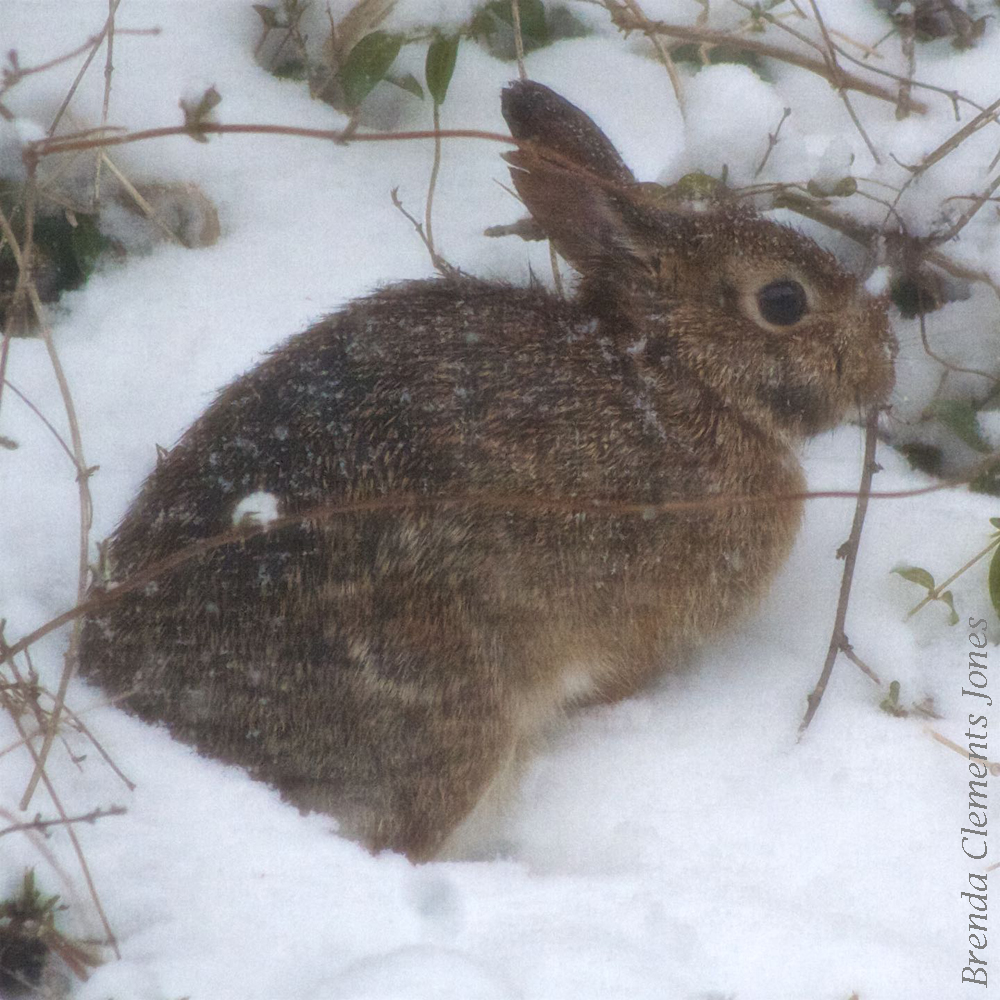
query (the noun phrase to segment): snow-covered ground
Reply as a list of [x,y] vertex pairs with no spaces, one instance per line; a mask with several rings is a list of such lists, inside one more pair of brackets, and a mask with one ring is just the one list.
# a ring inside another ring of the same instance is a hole
[[[498,835],[502,857],[414,866],[397,855],[372,856],[336,835],[328,817],[302,816],[240,771],[211,761],[102,702],[100,692],[75,682],[69,702],[138,787],[130,794],[82,737],[56,747],[48,769],[70,814],[120,802],[128,812],[77,829],[122,954],[71,988],[76,1000],[194,1000],[736,997],[752,1000],[925,1000],[978,994],[959,980],[968,961],[968,873],[994,861],[972,862],[962,853],[960,828],[969,824],[967,762],[928,735],[927,726],[966,746],[969,620],[985,619],[991,641],[1000,631],[987,596],[985,562],[953,585],[960,624],[949,628],[943,604],[903,620],[923,591],[889,572],[900,563],[927,567],[940,581],[986,543],[998,501],[958,489],[871,504],[847,629],[856,650],[886,681],[899,680],[903,706],[930,699],[942,719],[898,718],[878,709],[885,693],[842,659],[814,723],[799,743],[796,730],[828,644],[853,502],[813,500],[793,555],[758,615],[709,642],[686,673],[667,677],[641,696],[571,718],[533,765]],[[78,408],[95,507],[94,540],[107,536],[155,460],[155,443],[170,445],[224,384],[308,322],[382,282],[433,274],[427,253],[389,194],[421,216],[432,152],[429,142],[337,146],[312,140],[253,135],[160,139],[111,150],[117,166],[135,181],[195,181],[220,210],[221,239],[197,251],[165,245],[105,266],[54,310],[54,335]],[[623,40],[597,6],[573,5],[593,33],[530,53],[527,71],[586,109],[608,133],[641,179],[672,182],[691,170],[728,171],[731,184],[749,184],[785,107],[793,109],[758,181],[805,180],[848,171],[883,198],[909,176],[888,154],[912,165],[960,127],[948,97],[919,89],[929,111],[897,121],[893,104],[855,93],[851,99],[883,162],[876,165],[835,91],[819,76],[769,61],[766,82],[742,65],[684,71],[686,118],[682,118],[666,73],[637,35]],[[124,0],[118,27],[162,29],[159,35],[116,35],[109,121],[136,129],[179,123],[178,100],[218,88],[218,120],[340,128],[345,118],[253,60],[261,22],[247,1]],[[54,436],[16,396],[4,393],[0,432],[19,447],[0,451],[0,613],[10,643],[73,604],[78,540],[74,470]],[[522,282],[549,271],[545,246],[482,236],[484,228],[518,218],[497,144],[463,140],[445,143],[434,218],[439,251],[468,272]],[[64,833],[56,829],[44,843],[19,833],[0,837],[0,899],[11,893],[32,864],[42,887],[71,905],[59,926],[85,939],[102,933]],[[21,66],[42,64],[100,31],[107,3],[2,0],[0,50],[17,49]],[[916,233],[940,224],[947,197],[983,191],[1000,132],[992,123],[912,185],[900,209]],[[973,284],[970,297],[928,317],[928,334],[938,352],[964,367],[1000,371],[997,300],[987,287]],[[1000,96],[1000,24],[994,16],[976,47],[959,53],[944,40],[917,46],[917,77],[986,105]],[[516,68],[463,41],[441,125],[504,131],[498,93]],[[2,98],[18,121],[0,121],[0,169],[17,163],[17,140],[45,128],[79,68],[79,58],[25,79]],[[894,421],[914,420],[938,386],[943,369],[922,353],[918,323],[893,317],[902,346]],[[804,459],[812,489],[854,489],[860,473],[861,432],[849,426],[810,442]],[[6,375],[61,431],[66,423],[42,341],[15,340]],[[1000,232],[995,205],[987,205],[946,253],[1000,282]],[[828,26],[857,41],[875,43],[890,25],[870,0],[824,0]],[[430,105],[384,84],[373,94],[372,122],[396,129],[430,127]],[[389,26],[462,23],[474,8],[467,0],[401,0]],[[31,762],[23,747],[0,755],[0,827],[14,821]],[[100,122],[104,58],[100,53],[70,109],[80,127]],[[932,482],[884,446],[877,490],[909,489]],[[46,685],[57,687],[66,632],[37,643],[31,659]],[[662,0],[644,4],[649,16],[693,24],[700,4]],[[982,376],[950,374],[949,398],[986,394]],[[866,222],[880,223],[886,208],[853,197],[847,207]],[[905,68],[893,38],[872,62],[897,73]],[[718,24],[734,24],[746,13],[726,0],[712,0]],[[404,48],[400,67],[422,78],[423,46]],[[0,752],[18,739],[9,718],[0,714]],[[848,253],[847,241],[811,225],[834,249]],[[54,814],[42,791],[28,813]],[[787,44],[772,27],[762,38]]]

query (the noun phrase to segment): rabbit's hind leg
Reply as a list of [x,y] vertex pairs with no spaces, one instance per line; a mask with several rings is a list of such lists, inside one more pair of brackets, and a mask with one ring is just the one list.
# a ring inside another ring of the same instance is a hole
[[[445,653],[398,642],[399,636],[377,649],[355,650],[355,658],[339,673],[338,695],[327,704],[326,730],[316,757],[308,764],[306,773],[280,775],[275,782],[285,797],[303,809],[327,812],[338,818],[341,832],[375,851],[391,849],[419,862],[437,855],[452,832],[474,808],[515,754],[516,726],[497,684],[470,682],[496,673],[482,661],[487,653],[473,641],[465,645],[459,666],[454,646]],[[442,655],[452,663],[446,671],[441,664]]]

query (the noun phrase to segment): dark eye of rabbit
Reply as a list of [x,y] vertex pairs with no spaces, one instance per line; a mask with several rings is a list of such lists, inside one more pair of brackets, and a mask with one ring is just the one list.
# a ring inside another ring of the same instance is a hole
[[806,313],[808,304],[805,291],[801,284],[792,280],[781,280],[769,284],[760,289],[757,294],[757,304],[761,315],[767,322],[779,326],[789,326],[798,322]]

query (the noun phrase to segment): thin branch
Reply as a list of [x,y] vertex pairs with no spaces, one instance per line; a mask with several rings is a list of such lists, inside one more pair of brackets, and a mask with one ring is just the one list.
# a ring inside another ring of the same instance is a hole
[[519,0],[511,0],[512,23],[514,39],[516,58],[518,69],[519,79],[523,81],[527,78],[524,62],[524,50],[520,14],[520,4]]
[[[115,936],[100,899],[81,845],[71,824],[66,829],[79,865],[88,888],[89,893],[104,929],[107,941],[117,957],[121,957]],[[9,712],[15,727],[22,738],[39,771],[41,778],[60,817],[65,821],[69,819],[56,789],[40,761],[39,755],[27,737],[20,719],[14,712]],[[7,660],[13,655],[10,651],[13,647],[8,647],[5,651]]]
[[[33,232],[35,176],[32,168],[26,185],[25,208],[26,226],[24,247],[19,249],[16,238],[4,213],[0,209],[0,226],[17,260],[20,253],[18,287],[24,287],[33,307],[41,336],[60,390],[69,425],[78,486],[80,527],[78,579],[78,603],[86,598],[88,572],[89,534],[92,521],[92,505],[88,482],[90,471],[85,462],[79,425],[71,392],[55,346],[45,312],[31,275],[31,245]],[[73,672],[79,633],[78,623],[74,628],[65,657],[65,664],[55,704],[50,719],[50,726],[37,759],[38,763],[21,801],[21,808],[26,809],[40,780],[44,775],[44,764],[58,730],[59,716]]]
[[[975,102],[954,91],[935,85],[926,83],[880,68],[853,56],[839,46],[835,46],[836,52],[853,64],[898,83],[908,83],[913,87],[918,87],[948,97],[955,109],[956,120],[959,116],[958,104],[963,103],[981,111],[982,107]],[[820,50],[815,42],[768,12],[761,9],[760,5],[751,3],[746,0],[730,0],[749,12],[766,20],[811,47]],[[924,113],[928,108],[919,102],[913,101],[910,108]],[[898,93],[890,99],[898,106]],[[880,94],[873,94],[870,96],[883,96]]]
[[807,698],[807,709],[799,728],[800,739],[811,722],[818,708],[827,687],[838,654],[851,647],[845,631],[845,625],[856,562],[860,546],[861,535],[871,491],[872,478],[877,470],[875,459],[877,437],[878,409],[874,407],[868,413],[865,428],[865,447],[862,475],[850,535],[838,554],[843,553],[845,561],[835,619],[826,657],[818,682]]
[[[115,15],[122,0],[108,0],[109,11],[106,26],[106,36],[107,40],[104,79],[104,90],[102,110],[102,126],[107,126],[113,69],[113,50],[115,31]],[[104,155],[103,151],[98,151],[95,161],[94,188],[93,202],[96,206],[100,200],[100,192],[101,172]]]
[[[599,514],[648,517],[677,511],[723,509],[734,505],[761,506],[825,499],[860,499],[856,490],[830,490],[781,494],[715,495],[654,503],[641,503],[582,497],[552,498],[480,493],[428,496],[401,494],[319,505],[306,511],[239,528],[197,541],[132,575],[109,590],[96,595],[58,615],[8,647],[5,660],[19,654],[50,633],[81,617],[100,613],[126,594],[141,588],[160,576],[216,549],[291,525],[360,513],[406,510],[434,510],[452,507],[480,507],[510,511]],[[866,496],[872,500],[892,500],[918,497],[968,484],[985,469],[1000,462],[1000,451],[977,462],[966,476],[942,481],[929,486],[902,490],[869,492]]]
[[855,665],[867,676],[875,683],[881,686],[882,682],[878,675],[856,654],[852,646],[848,642],[842,647],[841,651],[846,658]]
[[653,45],[661,62],[666,70],[679,108],[683,119],[685,107],[683,87],[681,79],[669,50],[663,43],[656,32],[650,28],[650,21],[636,0],[621,0],[629,11],[641,24],[643,32]]
[[881,165],[881,159],[871,140],[860,121],[850,100],[845,83],[844,73],[837,60],[836,54],[837,50],[829,34],[817,4],[815,0],[809,0],[816,22],[819,27],[826,46],[825,57],[827,61],[831,76],[831,81],[842,101],[857,130],[861,136],[876,164]]
[[435,268],[443,275],[448,276],[455,275],[458,270],[436,253],[425,232],[423,226],[403,205],[398,196],[398,188],[393,188],[390,193],[391,200],[394,206],[413,226],[428,252]]
[[[824,60],[762,41],[755,37],[736,35],[729,32],[669,23],[661,21],[649,21],[650,30],[687,41],[716,46],[722,45],[754,53],[761,56],[780,60],[817,74],[831,82],[829,68]],[[875,83],[856,76],[842,73],[843,85],[847,88],[895,104],[898,97],[895,93]],[[618,26],[627,30],[643,29],[643,25],[633,18],[616,17]],[[927,112],[927,105],[914,101],[913,108],[921,112]]]
[[96,808],[87,814],[71,817],[61,817],[57,819],[45,820],[38,818],[32,821],[14,824],[0,830],[0,837],[10,833],[31,830],[41,832],[57,826],[66,826],[77,823],[85,823],[92,824],[98,820],[110,816],[124,815],[126,811],[125,807],[118,805],[112,805],[106,809]]
[[[12,68],[3,70],[3,81],[0,87],[0,97],[18,84],[27,76],[46,71],[60,64],[70,60],[92,48],[99,45],[103,41],[104,31],[88,39],[72,51],[35,66],[23,67],[16,63],[16,53],[9,54],[8,58],[13,62]],[[117,29],[119,34],[155,36],[161,33],[161,28],[150,28],[146,29]]]
[[779,142],[779,137],[780,131],[784,123],[791,114],[791,108],[785,107],[781,118],[774,132],[768,134],[768,146],[760,163],[754,173],[754,178],[758,177],[763,170],[773,150]]
[[433,127],[435,134],[433,153],[432,169],[428,185],[425,213],[425,228],[426,244],[436,267],[437,265],[437,257],[434,247],[432,224],[432,212],[434,195],[441,162],[441,139],[438,134],[440,127],[440,106],[436,100],[432,100],[433,108]]
[[[486,140],[512,145],[520,145],[508,135],[475,129],[416,130],[403,132],[361,133],[345,130],[329,130],[265,124],[220,124],[206,122],[196,125],[197,134],[241,134],[280,135],[322,139],[339,143],[358,142],[404,141],[440,138],[462,138]],[[182,125],[149,129],[93,139],[67,139],[63,137],[28,143],[22,156],[30,163],[46,156],[72,151],[128,144],[155,138],[192,135],[192,127]]]
[[76,460],[72,451],[61,434],[30,399],[9,380],[3,379],[3,385],[9,388],[19,398],[24,402],[52,434],[73,463],[76,467]]
[[[109,30],[113,14],[106,21],[101,31],[92,41],[88,55],[76,76],[73,83],[67,92],[47,132],[50,137],[54,135],[59,123],[72,100],[83,78],[93,61]],[[114,8],[117,9],[117,2]]]
[[972,204],[953,226],[943,233],[936,235],[933,239],[933,243],[944,243],[956,238],[961,231],[990,199],[994,193],[1000,186],[1000,172],[980,195],[976,196]]
[[973,369],[953,364],[935,352],[930,346],[926,326],[926,315],[922,307],[918,313],[922,346],[925,353],[936,362],[949,371],[958,373],[975,375],[987,379],[995,384],[1000,384],[1000,379],[990,373],[977,369]]

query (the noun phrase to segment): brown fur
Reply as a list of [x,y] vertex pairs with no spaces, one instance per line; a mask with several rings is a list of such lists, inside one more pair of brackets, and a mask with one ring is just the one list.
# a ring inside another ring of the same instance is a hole
[[[460,278],[399,284],[355,302],[296,337],[226,389],[152,474],[112,539],[111,574],[118,581],[191,543],[229,530],[238,500],[261,489],[278,497],[281,515],[303,512],[322,504],[407,493],[430,496],[465,493],[544,499],[588,498],[648,503],[692,497],[796,492],[804,485],[793,447],[799,437],[831,427],[859,405],[885,400],[891,388],[894,344],[882,309],[827,255],[806,238],[745,211],[671,212],[630,194],[630,175],[602,133],[579,111],[535,83],[509,88],[503,108],[516,137],[552,135],[562,162],[548,161],[536,148],[511,154],[512,174],[531,213],[583,276],[578,299],[568,303],[543,292]],[[116,602],[85,625],[82,670],[115,694],[135,689],[128,707],[210,754],[243,765],[301,806],[334,813],[345,831],[375,849],[390,847],[417,859],[433,856],[506,767],[515,767],[544,725],[574,702],[622,698],[681,660],[687,647],[751,610],[786,556],[800,520],[799,505],[710,507],[654,516],[455,506],[306,520],[215,549]],[[794,325],[775,327],[756,314],[756,290],[774,280],[798,280],[809,295],[809,312]],[[588,173],[567,168],[566,155],[586,164]]]

